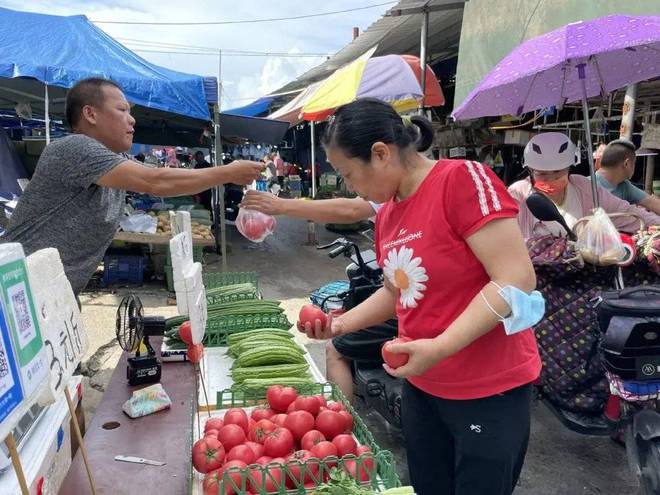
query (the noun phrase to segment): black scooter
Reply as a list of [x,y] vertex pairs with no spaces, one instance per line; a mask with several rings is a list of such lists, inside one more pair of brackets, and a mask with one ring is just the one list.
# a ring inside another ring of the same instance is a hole
[[[320,304],[324,312],[340,303],[343,310],[349,310],[358,305],[369,297],[377,290],[383,286],[383,275],[382,270],[377,264],[375,251],[369,249],[361,251],[356,243],[342,237],[326,245],[318,246],[317,249],[330,249],[329,258],[335,258],[342,255],[351,260],[345,271],[350,285],[347,290],[325,298]],[[382,359],[379,351],[372,361],[352,361],[352,367],[354,387],[354,394],[362,399],[368,407],[378,412],[389,424],[401,429],[401,396],[402,380],[391,376],[382,367]],[[369,239],[367,232],[361,232]],[[391,337],[395,338],[394,332]]]

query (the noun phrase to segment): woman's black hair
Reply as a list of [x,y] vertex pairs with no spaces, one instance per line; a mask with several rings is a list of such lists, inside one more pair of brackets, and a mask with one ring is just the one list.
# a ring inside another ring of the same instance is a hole
[[361,98],[342,106],[337,109],[322,138],[323,147],[337,146],[341,149],[350,157],[370,161],[372,145],[377,142],[396,145],[401,151],[411,147],[420,152],[426,151],[431,145],[434,137],[433,129],[430,121],[422,116],[401,117],[390,104],[374,98]]

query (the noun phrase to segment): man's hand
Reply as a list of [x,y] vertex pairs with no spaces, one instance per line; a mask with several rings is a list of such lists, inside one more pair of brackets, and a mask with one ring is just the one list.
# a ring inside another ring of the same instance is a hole
[[393,353],[405,353],[409,355],[409,360],[405,365],[394,369],[383,363],[384,369],[391,375],[395,377],[402,377],[417,376],[422,374],[432,367],[439,363],[445,356],[440,347],[440,342],[436,339],[420,339],[403,343],[389,344],[387,350]]
[[242,160],[237,160],[227,165],[223,165],[221,168],[226,174],[227,178],[225,182],[241,185],[247,185],[260,178],[264,167],[264,163]]
[[256,191],[251,190],[247,192],[242,201],[241,208],[255,210],[270,215],[279,215],[283,214],[283,200],[268,192]]

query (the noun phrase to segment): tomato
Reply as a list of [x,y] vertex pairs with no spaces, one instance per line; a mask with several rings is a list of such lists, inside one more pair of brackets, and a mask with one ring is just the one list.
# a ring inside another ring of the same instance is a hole
[[278,427],[273,422],[267,419],[262,419],[254,424],[249,433],[249,440],[260,444],[264,444],[265,439],[267,435],[276,429]]
[[306,323],[310,323],[310,324],[314,329],[316,320],[320,320],[321,327],[325,328],[327,324],[327,316],[320,307],[311,304],[307,304],[302,307],[299,313],[299,319],[300,327],[304,327]]
[[408,342],[412,339],[405,337],[397,338],[392,340],[385,343],[381,348],[381,352],[383,359],[387,365],[394,369],[405,365],[408,361],[409,355],[405,353],[394,353],[388,350],[389,345],[403,343]]
[[296,411],[296,404],[294,400],[288,407],[286,411],[287,414],[289,414],[292,412]]
[[364,482],[369,481],[370,475],[367,469],[362,465],[358,467],[358,461],[353,459],[348,459],[343,462],[343,467],[344,471],[348,473],[353,478],[360,482]]
[[253,452],[256,459],[260,458],[264,455],[265,449],[263,445],[259,443],[252,441],[248,441],[244,443],[244,445],[249,447]]
[[286,428],[277,427],[277,428],[267,435],[264,441],[265,454],[272,457],[282,457],[286,456],[292,452],[294,448],[294,438],[291,432]]
[[357,443],[354,438],[350,435],[346,434],[342,434],[335,437],[332,442],[337,448],[338,456],[341,457],[347,454],[355,454],[357,449]]
[[345,420],[340,413],[330,410],[326,410],[321,412],[320,412],[315,421],[315,428],[323,434],[327,440],[333,440],[336,436],[345,432],[346,426]]
[[[327,441],[323,441],[313,446],[310,451],[313,457],[315,457],[321,460],[326,460],[326,458],[333,456],[338,458],[338,454],[337,447],[331,442]],[[325,461],[328,468],[334,467],[337,465],[337,461]]]
[[204,495],[216,495],[221,492],[219,491],[220,481],[222,478],[222,469],[217,469],[206,474],[203,481],[203,485]]
[[270,419],[271,421],[277,425],[277,426],[284,427],[284,423],[286,419],[287,415],[288,414],[282,413],[278,414],[277,414],[271,418]]
[[264,456],[259,457],[255,462],[257,464],[264,466],[268,464],[272,461],[272,458],[264,455]]
[[211,436],[216,437],[217,439],[218,430],[216,429],[208,429],[210,430],[205,430],[204,435],[204,437]]
[[326,408],[327,406],[327,401],[325,397],[321,394],[322,395],[317,395],[315,396],[319,402],[320,406],[321,407]]
[[319,431],[315,430],[311,430],[306,433],[303,436],[300,443],[302,450],[310,450],[314,445],[318,443],[327,440],[324,434]]
[[243,409],[239,408],[230,408],[225,414],[223,419],[225,425],[231,424],[235,424],[241,427],[247,436],[249,430],[248,427],[248,418],[247,414]]
[[261,240],[265,236],[267,232],[267,226],[265,222],[258,219],[248,218],[242,221],[244,222],[238,224],[237,226],[242,226],[242,230],[240,230],[243,235],[250,240],[255,241]]
[[285,422],[285,428],[291,431],[295,440],[300,441],[304,434],[308,432],[314,428],[314,416],[310,413],[306,411],[295,411],[287,415]]
[[[289,457],[287,461],[287,466],[292,480],[296,487],[302,483],[312,482],[316,478],[318,478],[318,472],[319,466],[317,462],[308,462],[313,456],[308,450],[298,450]],[[303,480],[303,468],[305,472]],[[304,463],[306,467],[302,467]]]
[[267,462],[258,467],[250,470],[250,487],[254,489],[255,493],[277,493],[282,483],[283,473],[282,466],[275,464],[271,465]]
[[188,360],[194,364],[196,364],[200,362],[203,356],[204,352],[204,348],[203,344],[199,343],[197,344],[189,345],[187,349],[187,356]]
[[263,406],[265,407],[259,407],[253,410],[250,417],[255,421],[258,421],[262,419],[270,419],[276,414],[271,408]]
[[310,412],[315,417],[319,412],[320,406],[320,402],[316,396],[300,396],[296,398],[295,403],[295,409],[299,411],[304,410]]
[[339,412],[345,409],[342,403],[340,402],[329,402],[326,407],[330,410],[337,412]]
[[356,450],[356,456],[361,457],[362,464],[370,473],[373,469],[374,463],[374,459],[372,451],[370,447],[366,445],[359,445]]
[[344,428],[343,432],[348,434],[352,433],[353,429],[353,421],[354,421],[352,416],[348,411],[344,410],[338,412],[338,414],[343,418],[344,422]]
[[190,321],[185,321],[179,328],[178,332],[181,340],[185,343],[189,345],[193,345],[192,335],[191,330],[191,325]]
[[206,422],[204,426],[204,430],[206,433],[209,429],[213,429],[218,430],[224,426],[224,423],[222,419],[218,418],[211,418],[206,421]]
[[272,385],[267,390],[267,399],[270,406],[276,413],[281,413],[285,412],[291,403],[294,402],[297,397],[297,393],[295,389],[291,387],[284,387],[280,385]]
[[238,460],[245,462],[248,465],[253,463],[256,459],[255,453],[248,445],[242,444],[234,447],[228,452],[226,457],[227,461]]
[[214,437],[206,437],[195,442],[192,449],[192,460],[194,468],[201,473],[208,473],[222,466],[225,459],[225,449],[220,441]]
[[241,427],[235,424],[229,424],[222,427],[218,432],[217,438],[223,445],[227,451],[231,450],[232,448],[245,442],[246,438],[245,433]]
[[[218,488],[221,490],[224,488],[224,495],[234,495],[242,492],[242,477],[241,470],[247,468],[247,464],[239,460],[234,460],[226,463],[221,470],[221,477]],[[223,478],[227,478],[231,480],[226,482]],[[223,493],[222,490],[215,493]],[[232,483],[237,487],[235,489]]]

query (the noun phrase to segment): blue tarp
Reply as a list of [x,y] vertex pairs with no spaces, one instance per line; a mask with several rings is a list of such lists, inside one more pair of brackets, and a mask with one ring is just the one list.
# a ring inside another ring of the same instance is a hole
[[199,119],[210,120],[203,77],[174,71],[151,64],[116,41],[94,25],[84,16],[56,16],[22,12],[0,8],[0,77],[8,78],[31,77],[49,85],[70,88],[80,79],[96,76],[110,78],[119,84],[130,102],[138,105]]
[[231,109],[224,111],[225,114],[248,117],[255,117],[268,112],[270,106],[274,99],[274,97],[262,97],[249,104],[244,106]]

